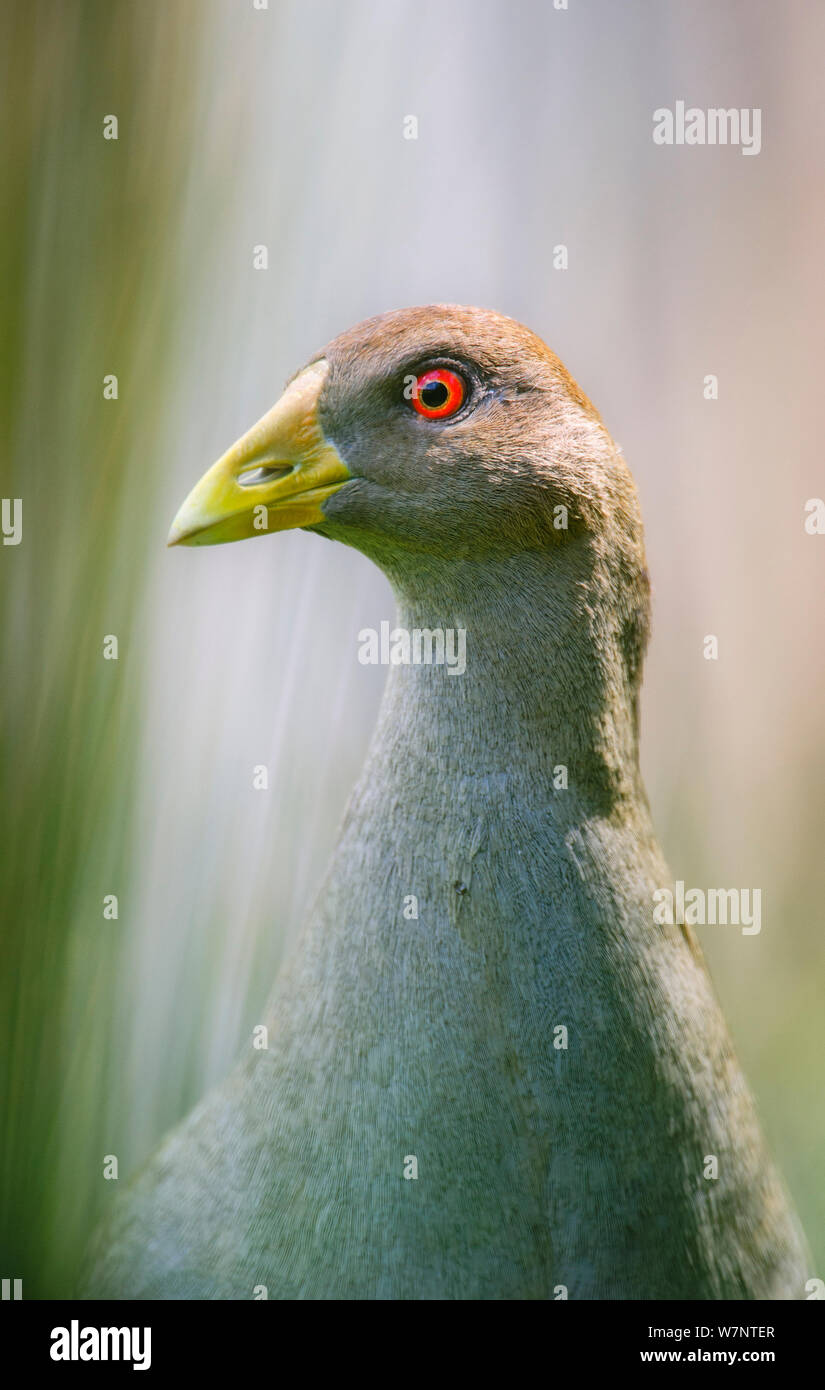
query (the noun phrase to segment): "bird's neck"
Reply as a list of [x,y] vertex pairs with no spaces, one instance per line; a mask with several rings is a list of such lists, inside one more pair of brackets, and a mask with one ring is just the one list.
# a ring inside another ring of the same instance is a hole
[[[628,677],[619,618],[610,602],[610,576],[600,572],[589,551],[571,546],[490,560],[409,558],[384,562],[396,594],[398,610],[390,648],[400,663],[391,665],[373,752],[388,777],[400,761],[421,763],[423,775],[437,766],[441,779],[508,776],[520,797],[545,796],[549,786],[568,790],[585,814],[610,815],[640,797],[635,679]],[[439,632],[444,632],[444,664],[426,664],[426,654],[440,650]]]

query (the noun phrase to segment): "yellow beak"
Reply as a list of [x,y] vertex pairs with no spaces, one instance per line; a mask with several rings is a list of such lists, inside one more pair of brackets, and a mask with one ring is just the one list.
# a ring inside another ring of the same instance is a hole
[[181,507],[170,529],[168,544],[201,545],[228,542],[280,530],[313,525],[325,519],[320,505],[352,477],[333,444],[326,439],[318,418],[318,400],[329,369],[328,361],[322,360],[305,369],[288,387],[278,402],[200,479]]

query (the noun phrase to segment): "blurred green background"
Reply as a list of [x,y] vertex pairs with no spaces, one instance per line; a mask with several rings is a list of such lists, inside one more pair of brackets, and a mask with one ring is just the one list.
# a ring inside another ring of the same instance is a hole
[[[525,321],[561,355],[624,448],[641,490],[656,605],[644,700],[644,766],[654,814],[674,875],[691,885],[762,887],[762,934],[706,927],[702,942],[772,1144],[799,1206],[821,1275],[825,1269],[825,1045],[823,640],[825,539],[804,533],[804,501],[823,494],[823,106],[820,93],[825,11],[806,3],[573,0],[560,12],[546,0],[370,0],[168,0],[7,0],[0,13],[0,87],[6,107],[0,243],[7,302],[2,339],[2,496],[23,498],[23,544],[2,547],[2,1066],[0,1070],[0,1268],[32,1297],[66,1296],[88,1231],[117,1186],[103,1179],[103,1155],[118,1155],[121,1182],[241,1050],[318,881],[375,718],[384,673],[358,664],[356,632],[392,615],[388,585],[360,556],[300,532],[206,551],[166,552],[167,525],[192,482],[277,396],[285,378],[331,336],[372,312],[440,300],[487,305]],[[652,111],[676,102],[763,109],[763,152],[653,146]],[[252,790],[252,767],[269,765],[270,792]],[[719,636],[720,661],[702,659],[706,633]],[[702,398],[706,374],[719,375],[719,401]],[[103,140],[104,116],[118,115],[119,140]],[[118,920],[103,919],[104,895],[118,895]],[[268,246],[268,270],[253,269],[253,246]],[[119,660],[103,660],[105,636],[118,636]],[[107,373],[118,375],[118,400],[102,398]],[[555,245],[568,246],[569,269],[553,269]],[[419,139],[402,138],[408,114],[419,118]]]

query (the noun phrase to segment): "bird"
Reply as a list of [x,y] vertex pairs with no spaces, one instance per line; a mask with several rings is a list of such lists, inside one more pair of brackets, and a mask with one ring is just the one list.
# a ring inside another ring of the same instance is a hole
[[402,634],[465,633],[464,669],[436,658],[392,660],[372,741],[317,897],[266,1005],[266,1046],[246,1045],[236,1067],[171,1133],[119,1197],[93,1243],[82,1281],[82,1297],[135,1299],[492,1300],[803,1299],[810,1260],[799,1220],[770,1154],[701,951],[689,926],[656,920],[654,895],[673,881],[658,844],[639,767],[639,696],[650,623],[650,590],[638,493],[622,452],[588,398],[546,344],[518,322],[486,309],[439,304],[387,312],[341,333],[291,378],[278,402],[200,479],[173,520],[170,546],[212,545],[297,527],[357,549],[390,579]]

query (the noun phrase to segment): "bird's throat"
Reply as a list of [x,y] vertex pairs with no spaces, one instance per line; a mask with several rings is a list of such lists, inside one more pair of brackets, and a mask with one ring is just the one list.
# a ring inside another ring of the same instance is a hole
[[[400,762],[418,763],[422,779],[436,766],[441,777],[460,779],[469,774],[513,779],[520,797],[542,799],[557,792],[581,812],[609,816],[639,792],[635,686],[626,668],[619,629],[603,618],[602,578],[588,569],[589,556],[558,549],[476,563],[470,560],[395,562],[389,572],[398,603],[395,631],[401,635],[401,659],[391,665],[371,759],[383,762],[382,777],[391,779]],[[429,649],[417,641],[417,634],[444,633],[445,661],[426,661]]]

